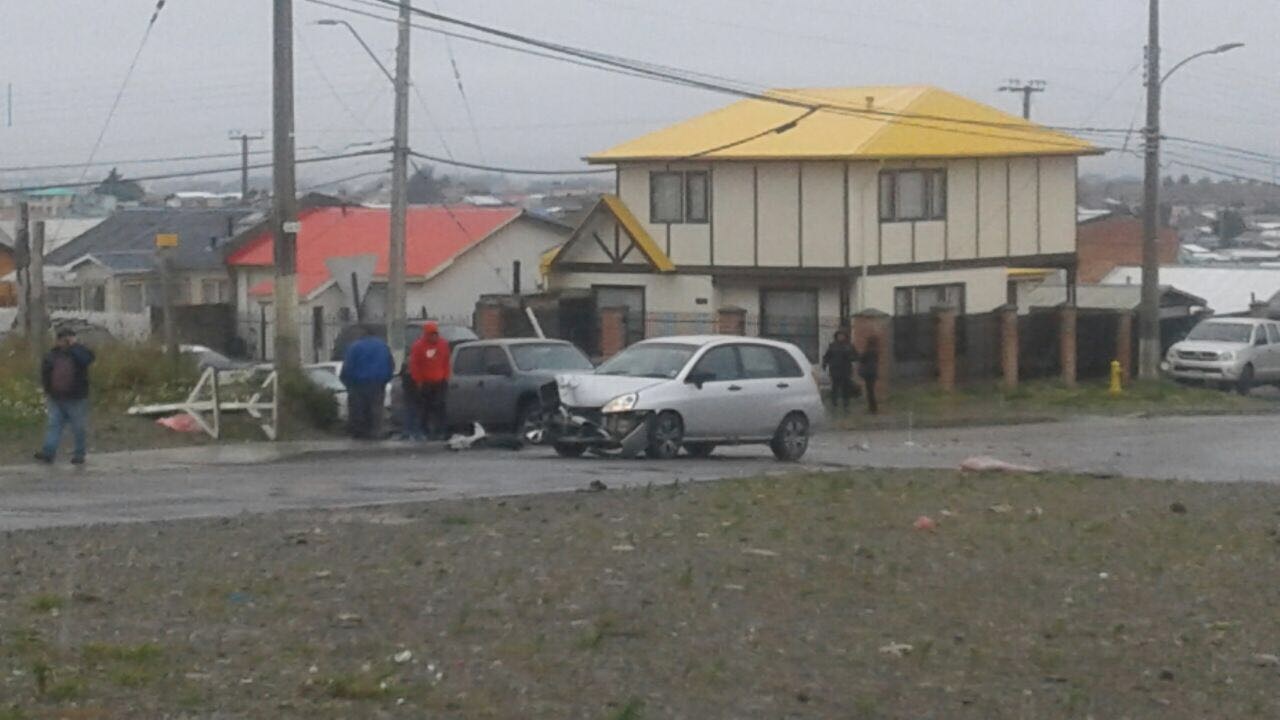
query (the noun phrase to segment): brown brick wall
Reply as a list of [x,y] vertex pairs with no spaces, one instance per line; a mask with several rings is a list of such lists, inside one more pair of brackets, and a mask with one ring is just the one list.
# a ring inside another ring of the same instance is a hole
[[626,347],[626,308],[600,308],[599,312],[600,324],[600,349],[602,357],[607,358],[616,354]]
[[[1142,218],[1130,216],[1115,216],[1078,224],[1078,278],[1080,283],[1089,284],[1100,282],[1114,267],[1126,265],[1140,265],[1142,261]],[[1175,229],[1166,227],[1159,232],[1159,256],[1161,264],[1172,264],[1177,261],[1180,243]]]

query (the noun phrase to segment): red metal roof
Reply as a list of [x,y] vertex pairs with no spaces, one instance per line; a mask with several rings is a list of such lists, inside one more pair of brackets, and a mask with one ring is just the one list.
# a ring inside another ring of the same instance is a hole
[[[388,272],[389,238],[389,210],[385,208],[323,207],[305,211],[298,216],[302,226],[297,241],[298,289],[300,297],[307,297],[332,279],[325,262],[327,258],[374,254],[378,257],[374,277],[385,278]],[[415,206],[408,210],[406,238],[406,278],[429,276],[445,266],[456,257],[519,216],[522,211],[518,208]],[[227,264],[233,267],[273,267],[272,233],[266,229],[228,257]],[[256,296],[272,292],[272,281],[263,281],[250,288],[249,293]]]

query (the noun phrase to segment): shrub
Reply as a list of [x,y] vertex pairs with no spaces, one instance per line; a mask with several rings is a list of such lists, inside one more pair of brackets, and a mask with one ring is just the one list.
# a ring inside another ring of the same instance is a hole
[[327,431],[335,427],[339,420],[339,411],[336,398],[331,392],[313,383],[300,373],[291,373],[281,377],[280,386],[284,396],[283,410],[288,416],[302,419],[316,429]]

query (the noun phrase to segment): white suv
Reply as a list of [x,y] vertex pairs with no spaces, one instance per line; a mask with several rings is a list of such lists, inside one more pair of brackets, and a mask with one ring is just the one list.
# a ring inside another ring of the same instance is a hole
[[1183,341],[1172,345],[1161,367],[1169,377],[1181,381],[1201,381],[1227,389],[1233,388],[1246,395],[1255,384],[1280,382],[1280,324],[1272,320],[1249,318],[1216,318],[1203,321],[1194,328]]
[[546,438],[562,456],[580,456],[587,448],[600,452],[613,450],[630,457],[643,452],[653,458],[672,459],[681,449],[692,456],[708,456],[718,445],[767,444],[779,460],[798,461],[807,449],[811,427],[823,420],[823,408],[810,362],[796,346],[781,342],[737,336],[683,336],[650,340],[634,344],[596,369],[593,374],[557,376],[557,383],[543,387],[542,401],[546,425]]

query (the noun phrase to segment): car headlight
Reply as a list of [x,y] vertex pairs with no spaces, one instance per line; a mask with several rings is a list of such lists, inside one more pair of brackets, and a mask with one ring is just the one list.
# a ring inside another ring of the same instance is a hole
[[638,401],[638,393],[629,393],[615,398],[603,405],[602,412],[606,414],[625,412],[632,410],[636,405]]
[[1223,352],[1218,355],[1218,359],[1224,361],[1229,361],[1234,360],[1235,356],[1233,352]]

